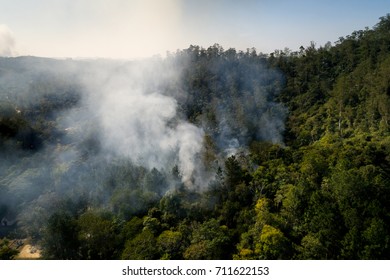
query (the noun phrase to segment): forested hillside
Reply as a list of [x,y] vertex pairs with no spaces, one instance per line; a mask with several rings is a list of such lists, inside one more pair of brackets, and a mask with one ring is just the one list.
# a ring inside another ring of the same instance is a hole
[[374,28],[356,31],[335,43],[318,47],[313,43],[296,51],[285,49],[269,54],[257,53],[254,48],[246,51],[226,50],[217,44],[206,49],[196,46],[159,58],[133,62],[104,60],[58,60],[30,57],[0,58],[0,222],[0,258],[11,258],[15,255],[8,240],[27,238],[42,248],[43,259],[390,259],[390,41],[390,15],[386,15]]

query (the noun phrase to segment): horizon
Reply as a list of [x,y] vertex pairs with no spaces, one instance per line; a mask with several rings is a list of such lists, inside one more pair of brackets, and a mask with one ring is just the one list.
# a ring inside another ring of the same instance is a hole
[[275,50],[289,49],[295,52],[301,46],[307,47],[313,41],[318,46],[322,46],[328,42],[335,43],[339,37],[347,36],[354,31],[366,28],[373,28],[380,18],[390,12],[390,3],[382,0],[368,1],[330,1],[312,2],[307,0],[289,1],[248,0],[237,2],[229,0],[204,1],[167,0],[163,1],[149,0],[114,0],[109,2],[102,0],[95,1],[87,0],[82,2],[59,0],[55,1],[41,0],[32,2],[27,0],[6,1],[0,0],[2,8],[0,12],[0,56],[31,56],[61,59],[137,59],[161,56],[195,45],[206,48],[218,43],[225,49],[233,48],[239,51],[244,51],[249,48],[253,48],[262,53],[271,53]]

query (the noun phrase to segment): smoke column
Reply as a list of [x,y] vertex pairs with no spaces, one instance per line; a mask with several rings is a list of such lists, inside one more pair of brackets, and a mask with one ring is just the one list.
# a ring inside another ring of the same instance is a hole
[[[216,171],[226,157],[248,147],[251,141],[267,141],[281,144],[286,112],[283,106],[274,102],[280,83],[280,74],[255,60],[246,60],[243,54],[227,58],[221,53],[214,57],[203,56],[201,51],[196,52],[185,50],[165,59],[156,58],[138,61],[87,60],[83,61],[44,59],[30,57],[18,58],[1,58],[0,69],[0,126],[6,130],[0,136],[0,214],[13,213],[30,235],[38,234],[50,215],[62,207],[67,199],[74,201],[85,200],[90,206],[106,208],[127,218],[153,203],[157,203],[164,194],[180,185],[195,191],[207,189],[216,175]],[[205,154],[215,154],[206,158],[216,161],[205,163]],[[214,142],[210,147],[205,145],[204,139]],[[206,150],[215,145],[215,151]]]
[[112,72],[101,71],[98,75],[103,83],[84,79],[87,93],[86,102],[86,117],[94,115],[100,129],[99,136],[102,147],[102,152],[109,156],[129,158],[135,163],[146,167],[150,169],[155,168],[167,171],[177,165],[182,176],[184,182],[190,182],[194,173],[195,167],[200,163],[196,161],[202,148],[204,130],[179,117],[177,111],[177,102],[174,97],[176,94],[163,88],[167,81],[177,79],[177,74],[174,69],[162,67],[162,60],[152,62],[137,62],[123,65]]
[[0,24],[0,56],[10,57],[11,56],[15,55],[15,41],[13,35],[11,31],[6,25],[2,24]]

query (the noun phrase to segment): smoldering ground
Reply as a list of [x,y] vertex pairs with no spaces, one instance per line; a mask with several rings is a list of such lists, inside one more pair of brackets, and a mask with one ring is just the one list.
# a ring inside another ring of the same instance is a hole
[[[105,208],[127,218],[155,203],[168,191],[181,186],[197,191],[207,189],[210,182],[215,179],[216,169],[222,165],[224,157],[234,154],[239,148],[245,148],[252,141],[257,140],[281,143],[286,110],[274,100],[281,83],[281,74],[269,68],[264,60],[245,60],[249,54],[225,52],[216,46],[207,50],[192,47],[163,59],[157,58],[133,62],[104,60],[84,61],[43,59],[27,57],[23,58],[1,58],[0,71],[1,129],[0,202],[2,206],[0,216],[8,215],[17,216],[20,224],[30,235],[38,235],[44,223],[52,213],[61,208],[79,212],[86,207]],[[204,143],[206,138],[211,139],[212,145]]]

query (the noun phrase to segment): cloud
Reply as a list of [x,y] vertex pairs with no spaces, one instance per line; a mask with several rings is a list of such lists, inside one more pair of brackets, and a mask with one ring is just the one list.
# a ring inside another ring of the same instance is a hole
[[15,42],[13,34],[10,29],[6,25],[2,24],[0,24],[0,56],[5,56],[10,57],[8,56],[13,56],[16,54],[15,49]]

